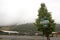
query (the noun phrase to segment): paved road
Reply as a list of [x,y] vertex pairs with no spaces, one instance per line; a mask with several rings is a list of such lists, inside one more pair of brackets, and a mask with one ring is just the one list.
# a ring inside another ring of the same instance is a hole
[[[3,36],[5,35],[1,36],[0,34],[0,40],[46,40],[46,37],[36,36],[8,36],[7,35]],[[49,39],[54,40],[60,40],[60,37],[52,37]]]

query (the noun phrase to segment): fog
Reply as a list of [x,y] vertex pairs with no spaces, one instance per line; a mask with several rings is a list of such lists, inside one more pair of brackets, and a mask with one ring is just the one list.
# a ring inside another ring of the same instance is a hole
[[5,25],[18,24],[30,23],[35,22],[36,17],[37,19],[38,10],[40,6],[41,3],[45,3],[49,11],[50,13],[51,11],[52,17],[55,21],[56,23],[60,23],[59,20],[60,22],[60,10],[59,12],[60,8],[60,4],[59,6],[60,2],[59,0],[0,0],[0,25]]

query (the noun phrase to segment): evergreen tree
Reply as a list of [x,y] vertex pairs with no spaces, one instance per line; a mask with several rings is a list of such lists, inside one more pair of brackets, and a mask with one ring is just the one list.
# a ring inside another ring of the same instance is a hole
[[[49,35],[52,34],[53,31],[54,31],[55,28],[55,23],[54,23],[54,20],[52,19],[50,12],[49,13],[44,3],[41,4],[41,8],[39,8],[39,10],[38,10],[38,18],[36,20],[35,24],[37,27],[38,28],[38,31],[42,31],[44,36],[45,35],[47,37],[47,40],[50,40]],[[48,23],[45,23],[47,21]],[[45,20],[46,20],[46,21]],[[45,21],[45,22],[44,21]],[[42,23],[41,23],[42,22]],[[44,23],[45,23],[45,24]]]

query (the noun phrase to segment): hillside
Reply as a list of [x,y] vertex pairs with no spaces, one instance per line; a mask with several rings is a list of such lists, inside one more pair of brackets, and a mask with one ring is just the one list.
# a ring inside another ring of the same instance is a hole
[[[1,28],[0,29],[3,30],[11,30],[21,32],[32,32],[32,33],[37,31],[37,27],[32,23],[26,23],[28,24],[17,25],[5,26]],[[55,31],[60,31],[60,24],[56,24]]]
[[22,32],[32,32],[32,33],[37,31],[36,25],[35,27],[34,24],[30,23],[26,24],[18,25],[14,27],[13,26],[11,30]]
[[55,31],[60,31],[60,24],[56,24]]

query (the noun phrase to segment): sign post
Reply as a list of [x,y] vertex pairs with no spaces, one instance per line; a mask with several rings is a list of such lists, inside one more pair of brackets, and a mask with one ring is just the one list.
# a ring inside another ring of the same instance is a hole
[[49,20],[46,18],[42,18],[40,22],[41,25],[43,25],[43,35],[46,34],[46,33],[48,29],[46,28],[48,28]]

